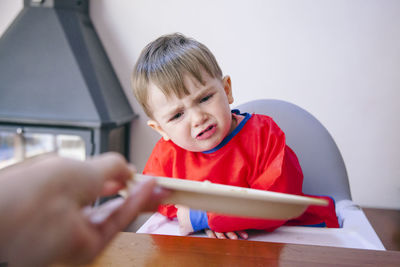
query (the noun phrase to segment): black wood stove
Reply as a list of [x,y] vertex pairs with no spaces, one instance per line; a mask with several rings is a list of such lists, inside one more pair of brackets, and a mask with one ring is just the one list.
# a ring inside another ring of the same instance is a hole
[[0,39],[0,168],[29,157],[48,152],[54,152],[60,155],[81,159],[107,151],[117,151],[129,158],[129,134],[131,122],[135,115],[131,108],[88,15],[89,0],[25,0],[23,9]]

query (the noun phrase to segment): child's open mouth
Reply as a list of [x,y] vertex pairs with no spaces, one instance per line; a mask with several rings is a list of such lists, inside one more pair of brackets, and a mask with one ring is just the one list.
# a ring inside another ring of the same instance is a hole
[[196,139],[201,140],[207,139],[208,138],[214,134],[216,130],[216,125],[214,124],[215,125],[211,125],[201,132],[196,136]]

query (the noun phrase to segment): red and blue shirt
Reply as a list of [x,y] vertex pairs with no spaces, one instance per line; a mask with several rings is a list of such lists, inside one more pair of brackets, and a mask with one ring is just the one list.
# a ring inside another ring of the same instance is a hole
[[[202,181],[208,180],[215,183],[305,196],[302,192],[303,174],[297,156],[286,144],[284,133],[270,117],[264,115],[243,113],[245,117],[233,131],[215,148],[205,152],[193,152],[180,148],[171,141],[159,140],[154,149],[144,169],[144,174]],[[222,215],[209,212],[204,216],[191,212],[192,229],[199,230],[206,228],[219,232],[226,232],[250,229],[259,229],[271,231],[283,225],[323,225],[327,227],[339,227],[337,219],[333,200],[329,197],[318,197],[329,200],[328,207],[311,206],[299,217],[290,221],[246,218]],[[158,208],[160,213],[170,218],[176,217],[176,208],[172,205],[162,205]],[[234,113],[239,114],[239,110],[233,110]]]

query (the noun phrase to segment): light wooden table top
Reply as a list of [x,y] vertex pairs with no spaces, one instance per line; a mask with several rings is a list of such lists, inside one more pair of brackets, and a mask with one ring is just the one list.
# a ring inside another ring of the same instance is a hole
[[296,266],[324,266],[328,265],[357,266],[400,266],[400,251],[380,251],[329,247],[291,244],[263,242],[240,240],[222,240],[207,238],[141,234],[123,232],[119,234],[105,251],[89,266],[188,266],[192,267],[197,266]]
[[320,246],[237,240],[222,240],[207,238],[141,234],[122,232],[113,241],[93,263],[87,266],[170,266],[178,267],[183,266],[268,266],[369,266],[400,266],[400,251],[396,251],[399,244],[396,237],[400,230],[399,225],[400,211],[363,208],[365,213],[388,251],[381,251]]

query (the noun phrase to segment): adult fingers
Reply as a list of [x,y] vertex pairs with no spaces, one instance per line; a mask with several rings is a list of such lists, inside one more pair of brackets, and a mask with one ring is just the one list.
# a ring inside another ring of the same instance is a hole
[[82,211],[84,215],[88,217],[90,221],[91,222],[95,224],[99,224],[103,222],[107,217],[122,205],[125,201],[124,199],[120,197],[121,198],[116,198],[109,200],[106,202],[98,206],[93,207],[89,206],[85,207]]
[[136,169],[134,165],[130,164],[126,165],[130,171],[130,176],[129,174],[128,180],[111,180],[109,179],[105,181],[101,195],[104,196],[113,195],[124,189],[128,190],[129,184],[128,185],[129,182],[133,177],[136,172]]
[[28,160],[26,164],[22,165],[20,169],[23,172],[29,173],[29,182],[31,187],[36,186],[36,191],[31,188],[31,192],[38,192],[40,187],[45,191],[44,197],[49,199],[56,196],[64,197],[74,201],[79,205],[84,205],[89,203],[95,199],[101,189],[103,182],[100,171],[89,163],[62,157],[54,156],[43,156],[30,160]]
[[98,177],[96,182],[100,187],[95,198],[100,195],[100,196],[104,196],[115,195],[119,191],[127,186],[127,182],[132,179],[133,175],[136,171],[135,167],[132,165],[127,163],[125,159],[119,153],[109,152],[93,158],[87,161],[87,164],[96,172]]
[[162,198],[166,196],[168,193],[155,186],[156,184],[155,180],[148,180],[137,184],[132,190],[129,194],[125,202],[110,215],[104,222],[99,225],[100,234],[104,237],[105,241],[109,240],[119,231],[125,228],[129,223],[135,219],[139,212],[145,210],[154,209],[158,205]]
[[127,180],[132,177],[132,168],[125,160],[122,156],[116,153],[106,153],[87,160],[83,162],[76,160],[54,156],[46,156],[40,157],[30,160],[18,169],[30,173],[30,180],[35,182],[36,185],[46,187],[51,193],[60,194],[60,193],[82,205],[88,204],[95,200],[102,192],[104,187],[107,194],[116,193],[121,187],[125,186]]
[[128,164],[123,156],[117,153],[113,152],[108,152],[96,157],[94,157],[86,161],[88,164],[99,172],[104,182],[108,180],[110,181],[117,182],[124,184],[131,178],[134,171],[134,167]]

